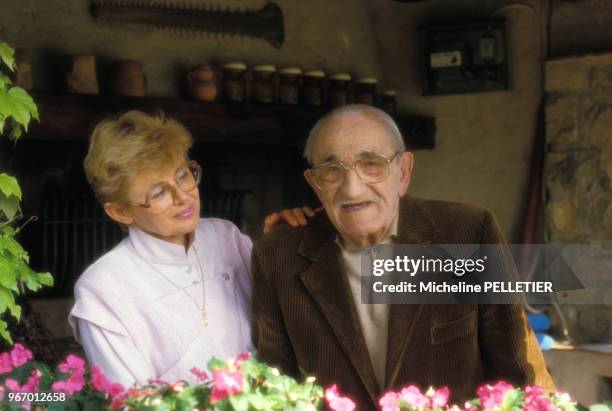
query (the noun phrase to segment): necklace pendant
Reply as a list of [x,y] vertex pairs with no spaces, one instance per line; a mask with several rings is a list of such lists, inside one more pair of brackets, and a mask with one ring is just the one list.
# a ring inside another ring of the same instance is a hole
[[208,326],[208,319],[207,314],[206,312],[202,312],[202,318],[205,326]]

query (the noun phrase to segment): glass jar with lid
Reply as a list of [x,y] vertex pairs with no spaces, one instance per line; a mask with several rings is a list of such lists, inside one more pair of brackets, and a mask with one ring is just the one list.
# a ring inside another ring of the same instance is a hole
[[239,62],[233,62],[222,65],[223,77],[223,98],[227,101],[241,102],[245,100],[246,90],[246,77],[245,75],[247,67],[245,63]]
[[252,100],[261,103],[273,103],[276,99],[276,66],[267,64],[269,65],[261,65],[255,66],[252,70],[253,79],[252,90]]
[[288,67],[279,71],[279,99],[281,103],[288,104],[299,104],[300,96],[300,86],[302,75],[302,70],[298,67]]
[[305,72],[303,78],[303,86],[302,90],[303,102],[305,105],[316,106],[321,106],[324,101],[324,95],[325,71],[316,69],[318,70],[310,70]]
[[396,111],[396,98],[397,94],[396,90],[389,89],[391,90],[386,90],[382,93],[381,104],[381,109],[390,114],[394,114]]
[[329,91],[329,102],[332,107],[339,107],[351,103],[350,86],[352,78],[350,74],[346,73],[333,74],[330,78]]
[[372,105],[372,106],[376,105],[377,101],[377,79],[372,77],[363,77],[356,80],[355,89],[355,97],[354,102],[360,104]]

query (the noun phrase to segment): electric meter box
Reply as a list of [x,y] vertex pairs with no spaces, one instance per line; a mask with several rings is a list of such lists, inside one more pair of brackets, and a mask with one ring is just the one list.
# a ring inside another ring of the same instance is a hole
[[426,27],[420,30],[424,40],[425,62],[425,95],[464,93],[504,90],[509,89],[508,74],[508,65],[506,49],[505,22],[502,18],[489,21]]

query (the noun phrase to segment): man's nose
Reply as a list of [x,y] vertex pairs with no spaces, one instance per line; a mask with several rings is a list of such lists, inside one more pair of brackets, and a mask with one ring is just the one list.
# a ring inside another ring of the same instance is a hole
[[345,177],[343,183],[340,188],[346,198],[356,198],[360,195],[363,190],[365,186],[354,167],[346,172]]

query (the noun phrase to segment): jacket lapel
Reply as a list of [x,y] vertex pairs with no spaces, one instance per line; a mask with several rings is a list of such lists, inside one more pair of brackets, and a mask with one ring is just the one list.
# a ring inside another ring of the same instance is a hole
[[[386,371],[386,389],[395,386],[397,377],[401,368],[407,366],[403,362],[415,329],[424,308],[424,304],[392,304],[389,310],[389,318]],[[427,210],[420,205],[418,201],[406,196],[400,203],[398,226],[398,235],[395,244],[429,244],[437,235],[439,230]]]
[[[321,213],[306,228],[304,237],[298,251],[301,255],[313,261],[312,265],[301,274],[302,281],[312,297],[318,305],[371,397],[376,402],[380,393],[374,371],[362,333],[348,282],[345,277],[336,244],[334,243],[337,233],[327,216]],[[388,342],[386,368],[386,388],[393,386],[401,369],[413,332],[424,308],[423,304],[399,304],[390,306],[389,315]],[[418,200],[406,197],[400,201],[397,244],[430,244],[440,231],[427,211],[420,205]]]
[[373,400],[377,401],[379,390],[374,371],[361,330],[349,285],[344,273],[337,246],[334,242],[336,232],[328,220],[322,224],[331,228],[328,232],[316,231],[321,226],[315,221],[310,224],[299,251],[302,255],[312,260],[312,265],[305,271],[301,275],[302,282],[320,309],[333,331],[340,345],[350,360],[356,372]]

